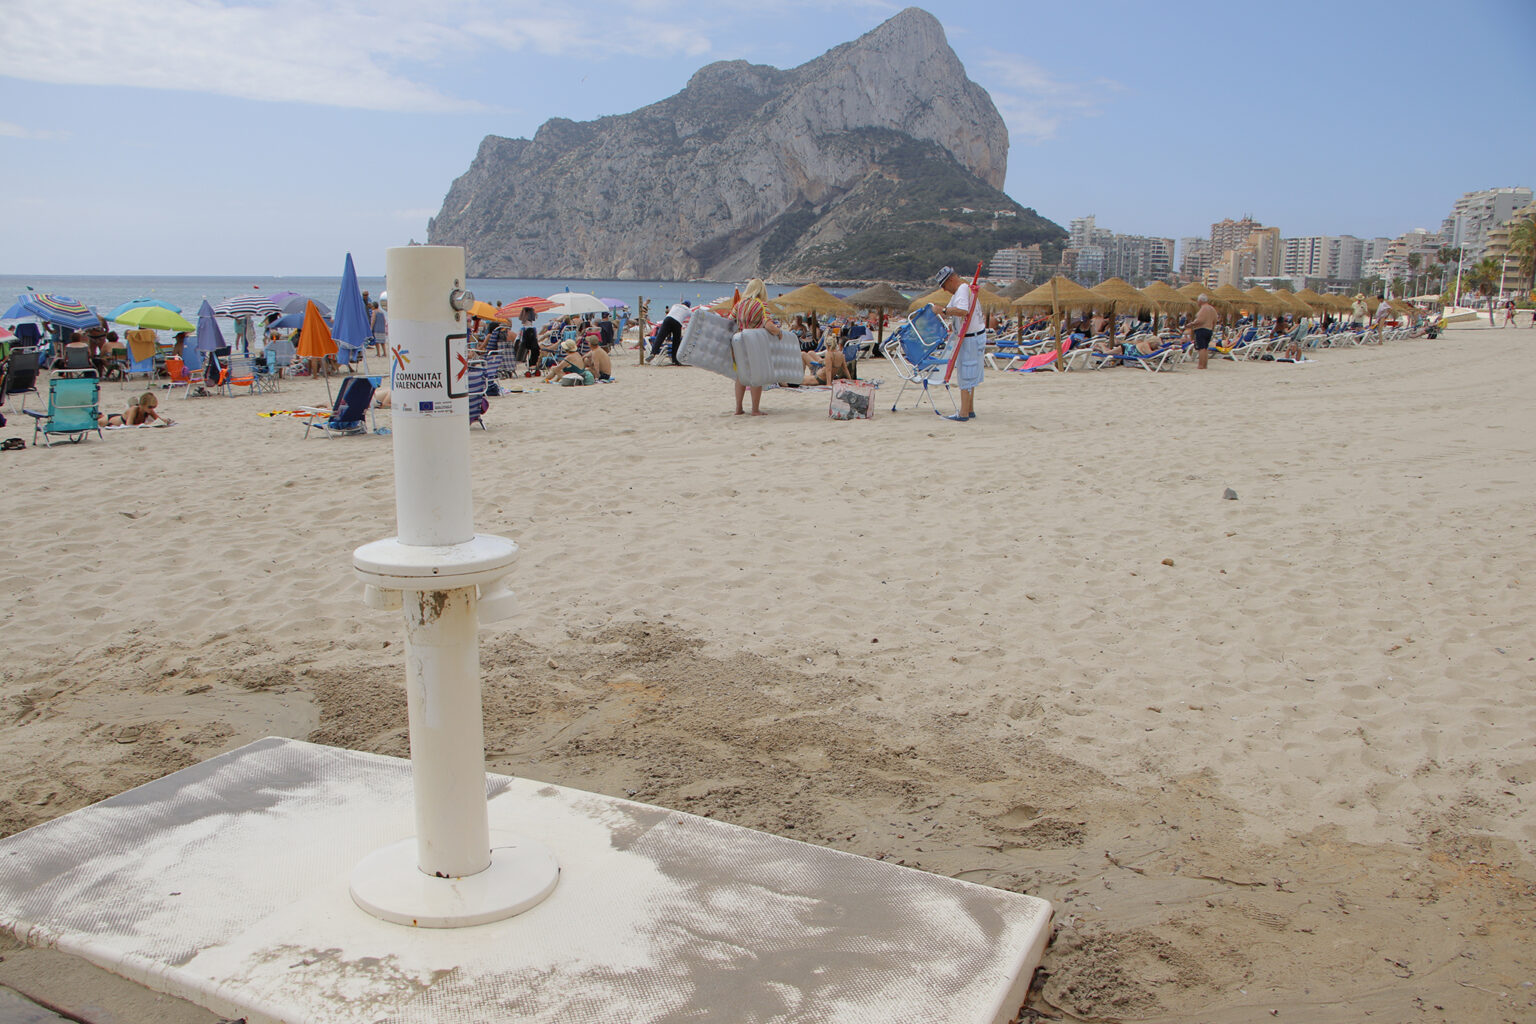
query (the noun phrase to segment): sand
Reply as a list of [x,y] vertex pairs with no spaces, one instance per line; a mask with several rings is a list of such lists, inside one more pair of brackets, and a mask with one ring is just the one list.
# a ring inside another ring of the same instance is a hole
[[[889,407],[899,382],[886,364],[865,361],[885,403],[873,421],[829,422],[826,392],[768,392],[763,419],[730,415],[730,383],[700,370],[617,365],[618,384],[498,397],[473,439],[477,528],[517,539],[521,613],[482,632],[488,768],[660,804],[1053,900],[1058,930],[1022,1019],[1173,1021],[1536,1020],[1536,695],[1536,390],[1535,331],[1476,328],[1373,348],[1323,351],[1308,365],[1216,362],[1210,371],[989,374],[971,424]],[[388,437],[304,438],[300,422],[255,414],[315,400],[323,385],[301,381],[280,395],[163,401],[177,427],[111,433],[65,449],[0,453],[3,522],[0,831],[10,833],[269,733],[394,754],[407,752],[399,619],[364,608],[349,569],[352,547],[393,532],[392,461]]]

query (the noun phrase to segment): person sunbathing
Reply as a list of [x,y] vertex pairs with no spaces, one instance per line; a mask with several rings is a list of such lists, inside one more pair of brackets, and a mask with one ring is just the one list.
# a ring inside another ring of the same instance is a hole
[[1095,341],[1093,347],[1095,352],[1117,356],[1123,355],[1142,356],[1150,355],[1162,349],[1166,344],[1163,339],[1153,334],[1140,335],[1133,339],[1127,339],[1125,343],[1111,345],[1106,341]]
[[158,399],[152,392],[146,392],[141,396],[131,399],[125,412],[121,414],[115,413],[98,415],[98,426],[127,426],[134,427],[148,425],[153,421],[158,421],[160,425],[171,426],[175,422],[157,413]]
[[559,382],[566,374],[574,374],[582,378],[584,384],[588,372],[582,358],[577,352],[577,343],[573,340],[565,340],[560,343],[561,356],[554,361],[542,379],[547,383]]
[[806,372],[802,384],[806,386],[829,383],[837,379],[850,379],[851,375],[841,347],[833,335],[829,332],[823,349],[818,352],[801,352],[801,359]]

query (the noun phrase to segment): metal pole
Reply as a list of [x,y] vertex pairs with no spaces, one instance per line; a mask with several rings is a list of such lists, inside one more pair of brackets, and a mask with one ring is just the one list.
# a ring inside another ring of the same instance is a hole
[[474,298],[463,290],[465,255],[459,247],[411,246],[386,250],[386,268],[392,315],[390,342],[397,535],[356,549],[353,561],[369,606],[404,610],[406,678],[416,835],[371,853],[354,870],[350,886],[355,903],[372,914],[395,923],[431,927],[465,927],[511,916],[541,902],[556,886],[559,866],[540,843],[490,831],[486,794],[477,630],[480,621],[509,615],[516,600],[500,583],[516,557],[516,544],[505,538],[474,533],[469,452],[468,341],[464,315]]

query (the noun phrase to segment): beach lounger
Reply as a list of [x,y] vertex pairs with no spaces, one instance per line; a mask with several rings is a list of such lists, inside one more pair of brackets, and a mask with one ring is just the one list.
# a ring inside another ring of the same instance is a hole
[[936,414],[943,415],[934,402],[931,391],[934,385],[942,387],[951,404],[954,414],[959,414],[950,385],[943,380],[950,352],[947,344],[949,331],[930,303],[913,313],[889,335],[881,348],[882,353],[892,364],[903,384],[893,403],[892,412],[897,411],[901,399],[908,387],[920,387],[920,393],[913,409],[920,408],[926,398]]
[[21,395],[21,410],[25,409],[25,397],[27,393],[40,395],[37,383],[39,368],[39,357],[36,351],[13,347],[5,363],[3,377],[0,381],[0,405],[6,404],[10,395]]
[[375,389],[374,383],[366,377],[350,376],[344,378],[338,390],[332,413],[328,418],[317,416],[306,421],[305,434],[306,439],[311,428],[320,429],[329,437],[356,434],[365,434],[369,432],[367,420]]
[[1144,354],[1134,350],[1117,355],[1106,355],[1099,368],[1109,365],[1134,365],[1150,372],[1157,372],[1169,368],[1182,358],[1182,345],[1167,344],[1151,353]]
[[52,436],[65,436],[73,443],[79,443],[91,430],[102,436],[98,422],[100,381],[92,375],[75,377],[55,376],[49,383],[48,407],[46,411],[23,410],[25,414],[34,418],[34,447],[40,433],[46,446],[51,447]]

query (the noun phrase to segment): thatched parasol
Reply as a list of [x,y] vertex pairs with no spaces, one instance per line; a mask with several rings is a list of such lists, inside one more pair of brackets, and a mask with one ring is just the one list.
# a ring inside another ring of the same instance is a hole
[[982,309],[987,312],[1006,312],[1012,310],[1012,300],[998,293],[983,287],[978,290]]
[[1164,282],[1156,281],[1141,289],[1142,293],[1156,302],[1164,313],[1193,313],[1198,305],[1194,298],[1187,297]]
[[1314,312],[1312,305],[1294,293],[1281,290],[1273,293],[1286,307],[1293,314],[1303,316],[1311,316]]
[[1253,309],[1255,305],[1255,298],[1230,284],[1224,284],[1207,293],[1213,298],[1221,300],[1229,306],[1244,309]]
[[1298,292],[1294,293],[1293,298],[1299,300],[1307,305],[1314,312],[1321,311],[1331,308],[1325,296],[1315,292],[1308,287]]
[[1159,311],[1157,303],[1142,291],[1135,288],[1121,278],[1113,277],[1095,286],[1095,292],[1112,300],[1119,312],[1145,312],[1154,313]]
[[1014,307],[1024,309],[1053,309],[1053,296],[1057,308],[1063,310],[1078,309],[1082,310],[1101,309],[1109,305],[1111,300],[1064,277],[1058,276],[1012,302]]
[[902,309],[907,307],[908,298],[889,284],[879,283],[848,296],[847,301],[850,305],[864,309]]
[[1287,306],[1272,293],[1256,285],[1245,292],[1257,304],[1254,308],[1261,313],[1278,314],[1287,312]]
[[1017,279],[997,293],[1010,300],[1015,300],[1030,292],[1034,286],[1022,279]]
[[853,306],[831,294],[816,284],[807,284],[773,300],[773,304],[783,311],[814,313],[820,315],[831,314],[843,316],[854,316],[857,312]]
[[909,312],[914,312],[926,305],[933,305],[936,310],[941,310],[946,306],[951,295],[941,289],[937,289],[929,293],[916,297],[908,302],[907,307]]

